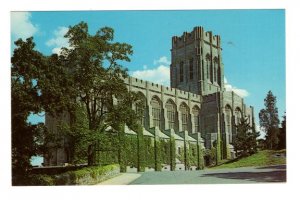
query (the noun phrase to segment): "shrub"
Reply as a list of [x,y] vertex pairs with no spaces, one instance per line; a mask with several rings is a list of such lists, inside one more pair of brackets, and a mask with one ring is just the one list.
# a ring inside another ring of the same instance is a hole
[[27,186],[28,185],[37,186],[48,186],[55,185],[55,178],[51,176],[43,174],[32,174],[34,175],[30,175],[27,180],[28,182]]
[[74,171],[70,171],[56,176],[56,184],[59,185],[88,185],[95,184],[102,181],[107,180],[107,179],[112,177],[119,173],[120,169],[119,165],[109,165],[105,166],[100,166],[88,167],[78,170]]
[[204,154],[206,166],[212,166],[216,164],[216,148],[212,147],[211,149],[206,149],[205,152],[205,156]]

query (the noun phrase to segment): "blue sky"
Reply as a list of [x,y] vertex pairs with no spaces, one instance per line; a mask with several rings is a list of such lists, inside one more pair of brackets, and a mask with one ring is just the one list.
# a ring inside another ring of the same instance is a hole
[[[122,63],[128,68],[131,75],[165,85],[169,85],[169,72],[171,41],[171,37],[175,35],[179,36],[185,31],[191,31],[196,26],[203,26],[205,30],[211,31],[215,34],[220,35],[223,49],[223,60],[227,82],[226,89],[235,91],[244,97],[247,104],[255,107],[256,120],[258,124],[258,111],[264,107],[264,98],[270,89],[276,97],[280,120],[286,109],[285,50],[285,10],[204,10],[182,11],[124,11],[60,12],[34,12],[12,13],[11,28],[12,44],[18,37],[25,38],[33,35],[37,49],[47,55],[59,51],[60,46],[68,46],[67,42],[63,37],[69,26],[84,21],[88,23],[91,34],[95,33],[100,27],[109,26],[115,30],[115,41],[132,44],[134,52],[130,63]],[[31,122],[44,121],[39,117],[31,117]]]

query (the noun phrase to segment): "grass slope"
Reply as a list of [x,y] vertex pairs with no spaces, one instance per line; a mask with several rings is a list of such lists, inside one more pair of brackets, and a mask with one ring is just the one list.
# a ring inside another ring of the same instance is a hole
[[221,165],[214,167],[213,168],[213,169],[230,168],[244,167],[257,166],[264,166],[277,165],[286,164],[286,150],[275,151],[273,150],[265,150],[263,151],[259,151],[259,152],[248,157],[243,158],[225,163]]

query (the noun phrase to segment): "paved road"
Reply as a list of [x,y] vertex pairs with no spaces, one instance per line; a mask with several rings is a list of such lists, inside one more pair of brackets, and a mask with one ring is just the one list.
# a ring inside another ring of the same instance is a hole
[[138,173],[142,175],[138,178],[130,182],[131,185],[142,185],[165,184],[220,184],[243,183],[251,183],[282,182],[286,182],[286,165],[277,165],[279,166],[259,167],[250,167],[230,169],[209,169],[198,171],[174,171],[154,172],[150,172]]

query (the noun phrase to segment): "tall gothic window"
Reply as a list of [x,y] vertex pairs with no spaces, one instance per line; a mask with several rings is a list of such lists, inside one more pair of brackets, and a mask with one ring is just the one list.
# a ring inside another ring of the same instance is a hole
[[139,123],[145,127],[146,125],[145,126],[146,120],[145,122],[146,112],[147,107],[146,104],[146,98],[143,94],[142,102],[139,103],[141,104],[136,105],[136,112],[137,114],[140,118]]
[[208,79],[210,80],[211,76],[210,78],[211,75],[210,70],[211,66],[210,68],[211,64],[211,61],[210,56],[208,53],[206,56],[206,64],[207,78]]
[[204,80],[204,62],[202,58],[202,63],[201,67],[202,73],[201,79]]
[[198,106],[194,106],[192,111],[194,120],[194,132],[200,132],[199,121],[200,123],[200,110]]
[[218,75],[217,77],[218,69],[218,60],[216,56],[214,59],[214,82],[217,82],[217,79]]
[[209,69],[210,67],[210,79],[211,83],[213,83],[214,77],[214,71],[213,73],[214,67],[213,68],[212,63],[210,59]]
[[175,125],[176,107],[174,103],[170,100],[168,100],[166,104],[167,116],[168,123],[169,129],[174,129],[175,131]]
[[226,132],[229,136],[229,141],[231,144],[232,140],[232,125],[231,118],[232,120],[232,116],[231,112],[232,114],[231,108],[228,104],[225,108],[225,116]]
[[160,101],[157,97],[153,97],[151,100],[150,105],[151,103],[152,110],[152,114],[153,126],[156,127],[156,126],[160,128],[161,128],[161,122],[160,124],[161,118],[161,106]]
[[202,78],[201,67],[201,62],[200,64],[201,60],[199,60],[201,59],[197,60],[197,67],[198,75],[198,79],[201,80],[202,79],[201,76]]
[[189,112],[188,108],[186,104],[182,103],[180,106],[181,117],[182,127],[182,131],[188,130],[188,124],[189,116]]
[[218,55],[217,61],[218,59],[218,63],[217,70],[218,68],[217,73],[217,81],[220,86],[221,84],[221,69],[220,58]]
[[241,122],[241,118],[242,116],[240,108],[237,107],[235,110],[235,124],[237,125]]
[[190,80],[193,80],[193,72],[194,74],[193,67],[194,69],[193,64],[193,59],[192,57],[189,61],[189,70]]
[[184,64],[182,60],[180,63],[180,82],[183,82],[184,80],[184,65],[183,67]]

